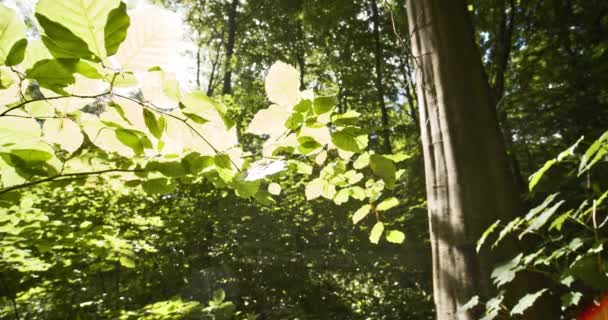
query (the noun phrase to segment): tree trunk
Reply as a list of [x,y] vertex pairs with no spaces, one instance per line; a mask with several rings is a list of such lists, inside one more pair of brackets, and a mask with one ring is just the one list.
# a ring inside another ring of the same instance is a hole
[[[423,149],[433,263],[433,276],[434,298],[438,320],[476,320],[480,314],[472,311],[458,312],[459,307],[477,294],[482,301],[495,294],[490,281],[490,273],[496,263],[511,257],[514,247],[506,245],[493,251],[483,250],[478,254],[475,247],[478,239],[488,226],[499,218],[506,222],[522,212],[522,204],[510,172],[506,154],[498,124],[491,91],[481,63],[481,58],[474,40],[472,26],[467,13],[465,0],[409,0],[407,4],[409,27],[412,38],[412,49],[418,68],[416,77]],[[512,306],[513,300],[510,296],[521,297],[526,290],[515,284],[507,293],[506,305]],[[536,314],[526,313],[525,319],[542,319]],[[556,319],[546,314],[546,319]]]
[[201,66],[201,45],[199,44],[197,49],[196,58],[196,80],[197,88],[199,88],[200,90],[201,84],[200,80]]
[[228,15],[228,38],[226,44],[225,66],[223,87],[222,94],[228,94],[232,93],[232,87],[231,83],[232,73],[232,59],[234,52],[235,43],[236,37],[236,29],[237,25],[236,20],[238,4],[239,0],[233,0],[230,4]]
[[383,53],[379,29],[380,20],[377,3],[377,0],[371,0],[370,3],[372,11],[372,16],[374,28],[375,54],[376,87],[378,103],[380,108],[381,113],[383,144],[384,142],[384,152],[388,153],[392,153],[392,148],[390,140],[389,122],[388,113],[384,99],[384,89],[382,65],[383,57]]
[[527,183],[522,175],[519,161],[514,148],[513,131],[511,126],[508,120],[507,113],[502,105],[502,101],[505,89],[505,78],[510,57],[512,46],[516,7],[514,0],[508,0],[509,4],[509,13],[507,16],[507,7],[506,0],[496,0],[496,7],[499,11],[498,18],[498,29],[491,53],[491,58],[492,64],[491,68],[493,75],[493,88],[494,104],[497,109],[499,122],[501,127],[504,141],[508,156],[510,169],[519,194],[523,197],[528,191]]

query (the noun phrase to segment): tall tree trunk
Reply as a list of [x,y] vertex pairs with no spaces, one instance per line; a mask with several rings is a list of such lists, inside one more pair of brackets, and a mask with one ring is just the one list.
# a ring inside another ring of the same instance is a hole
[[375,54],[375,65],[376,79],[375,79],[378,103],[380,108],[382,125],[383,126],[382,133],[383,138],[384,152],[388,153],[392,153],[392,148],[390,140],[389,121],[388,113],[384,99],[384,87],[382,65],[383,57],[383,53],[380,35],[380,20],[377,3],[377,0],[371,0],[370,3],[372,11],[372,16],[374,28]]
[[231,82],[232,74],[232,59],[234,52],[235,43],[236,37],[236,29],[237,25],[236,20],[237,16],[237,12],[239,0],[233,0],[230,4],[228,15],[228,38],[226,44],[225,66],[223,87],[222,94],[228,94],[232,93],[232,86]]
[[[409,0],[407,4],[409,27],[412,38],[412,49],[419,68],[416,77],[424,160],[433,263],[433,276],[434,298],[438,320],[476,320],[480,314],[472,311],[458,312],[458,308],[476,294],[483,300],[495,294],[490,281],[490,274],[496,262],[509,258],[515,249],[507,244],[493,251],[483,250],[479,255],[476,251],[476,242],[486,228],[497,219],[509,220],[521,213],[522,204],[510,173],[506,154],[498,124],[491,91],[485,75],[464,0]],[[510,304],[514,299],[509,296],[520,297],[526,289],[516,284],[507,293],[506,303]],[[530,320],[543,318],[534,309],[523,317]],[[547,313],[544,318],[556,319]]]

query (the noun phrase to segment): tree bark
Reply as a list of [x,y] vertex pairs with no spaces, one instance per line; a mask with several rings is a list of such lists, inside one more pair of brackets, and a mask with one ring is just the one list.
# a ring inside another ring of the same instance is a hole
[[239,0],[233,0],[230,4],[228,15],[228,38],[226,44],[225,66],[223,87],[222,94],[228,94],[232,93],[232,86],[231,82],[232,78],[232,59],[234,52],[235,43],[236,37],[236,28],[237,26],[236,19]]
[[382,64],[383,58],[383,53],[380,35],[380,18],[377,4],[377,0],[371,0],[370,3],[372,11],[372,16],[374,28],[375,54],[375,67],[376,77],[375,81],[377,94],[378,103],[381,113],[383,143],[384,147],[384,152],[388,153],[392,153],[392,148],[390,140],[390,132],[388,128],[389,124],[389,120],[387,108],[384,99],[384,89]]
[[[423,149],[433,263],[433,278],[434,298],[438,320],[471,320],[479,318],[479,311],[458,312],[458,308],[477,294],[483,302],[496,293],[489,278],[495,263],[512,257],[515,247],[507,244],[493,251],[483,249],[479,255],[476,251],[476,242],[486,228],[496,220],[507,221],[522,213],[522,204],[510,172],[507,157],[499,128],[491,90],[485,75],[464,0],[409,0],[407,4],[409,28],[412,39],[412,49],[418,68],[416,77]],[[522,288],[516,284],[507,291],[506,305],[513,306],[513,296],[518,298],[532,288]],[[556,319],[546,314],[542,318],[533,308],[531,313],[525,313],[524,319]]]

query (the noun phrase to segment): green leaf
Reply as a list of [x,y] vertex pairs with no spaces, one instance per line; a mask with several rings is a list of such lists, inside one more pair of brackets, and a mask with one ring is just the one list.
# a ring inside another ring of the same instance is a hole
[[353,168],[359,170],[364,168],[368,166],[369,164],[370,158],[370,154],[366,152],[366,153],[361,154],[354,162],[353,164]]
[[556,159],[551,159],[544,164],[543,167],[531,175],[529,179],[529,190],[532,191],[533,189],[537,184],[543,176],[557,161]]
[[479,296],[475,295],[468,301],[464,304],[458,308],[458,312],[461,313],[470,310],[479,304]]
[[535,231],[539,229],[547,223],[547,222],[565,201],[562,200],[554,205],[550,208],[546,210],[540,215],[532,220],[532,223],[519,235],[519,239],[522,239],[523,236],[528,233]]
[[344,113],[338,114],[332,114],[331,119],[332,124],[336,126],[340,126],[344,127],[351,126],[357,126],[360,122],[360,118],[361,114],[360,113],[355,111],[349,110]]
[[213,292],[213,301],[217,303],[220,303],[224,301],[226,296],[225,293],[226,292],[222,289],[218,289]]
[[318,115],[326,113],[332,110],[335,106],[337,102],[335,96],[326,96],[324,97],[318,97],[314,99],[313,104],[314,113]]
[[120,45],[126,38],[128,29],[130,25],[130,19],[127,12],[125,3],[121,1],[118,7],[109,12],[107,20],[104,29],[104,39],[107,56],[112,56],[117,52]]
[[240,197],[245,198],[249,198],[253,196],[258,192],[260,185],[261,180],[251,181],[246,181],[246,173],[244,173],[239,175],[233,180],[232,185],[234,189],[236,194]]
[[334,203],[337,205],[341,205],[347,202],[350,196],[350,190],[348,189],[343,189],[339,190],[333,199]]
[[26,27],[24,23],[13,10],[0,3],[0,65],[6,64],[8,58],[15,44],[20,40],[25,38]]
[[[106,52],[105,37],[105,28],[108,21],[110,12],[119,7],[121,0],[81,0],[77,1],[69,0],[40,0],[36,7],[37,16],[42,15],[55,22],[61,22],[63,28],[68,30],[76,37],[81,39],[92,52],[96,56],[102,59],[108,56]],[[56,42],[60,39],[50,34],[48,29],[43,25],[48,37]],[[76,42],[69,42],[70,46]]]
[[218,154],[214,156],[214,162],[217,167],[227,169],[231,169],[232,164],[231,163],[229,155],[225,154]]
[[6,56],[6,60],[5,64],[8,66],[15,66],[21,63],[24,59],[25,55],[25,51],[28,44],[28,42],[26,39],[22,39],[18,41],[12,46],[12,47],[7,57]]
[[151,149],[152,145],[149,139],[141,132],[135,130],[125,129],[120,128],[120,129],[115,130],[116,137],[120,142],[129,147],[137,154],[143,154],[144,149]]
[[332,143],[338,148],[345,151],[354,152],[361,152],[366,148],[368,143],[368,139],[367,135],[363,134],[360,129],[353,127],[348,127],[341,130],[335,131],[331,133]]
[[384,230],[384,224],[381,222],[377,222],[372,229],[369,238],[370,242],[375,243],[373,244],[378,244],[380,238]]
[[62,149],[72,153],[76,151],[82,145],[84,138],[79,126],[70,119],[49,119],[44,122],[43,131],[44,139],[48,142],[58,144]]
[[149,194],[166,194],[174,191],[178,187],[169,180],[170,179],[164,178],[157,178],[149,180],[142,182],[142,187],[145,192]]
[[145,121],[146,126],[152,135],[158,139],[161,138],[166,127],[166,119],[162,115],[157,119],[153,112],[147,109],[143,109],[144,123]]
[[374,154],[370,156],[370,160],[369,164],[371,169],[374,174],[382,178],[386,184],[389,189],[394,187],[396,180],[396,167],[393,161],[381,155]]
[[515,279],[516,273],[520,271],[524,267],[518,266],[523,256],[523,253],[520,254],[508,261],[498,264],[494,269],[491,276],[495,285],[499,288]]
[[312,137],[308,136],[301,136],[297,138],[297,140],[299,144],[298,150],[303,154],[308,154],[322,147],[322,145],[316,140]]
[[500,220],[495,221],[490,227],[487,228],[477,242],[476,251],[479,252],[481,247],[482,246],[489,235],[494,232],[495,228],[496,229],[500,222]]
[[389,232],[388,230],[386,237],[387,241],[393,243],[398,244],[402,244],[405,239],[405,235],[403,232],[395,230],[390,230]]
[[518,302],[513,308],[510,313],[512,316],[518,314],[523,315],[524,311],[531,307],[541,295],[547,291],[547,289],[542,289],[542,290],[535,292],[537,293],[528,294],[521,298]]
[[279,184],[275,183],[270,183],[268,187],[268,192],[273,195],[280,195],[281,191],[281,187]]
[[308,200],[312,200],[318,198],[323,192],[324,187],[326,186],[327,182],[319,178],[316,178],[309,182],[306,186],[305,191],[306,199]]
[[561,296],[560,301],[561,299],[561,307],[562,311],[572,306],[577,306],[579,303],[582,297],[582,293],[578,292],[569,292]]
[[312,104],[311,100],[307,99],[302,99],[299,103],[295,105],[293,109],[297,112],[305,114],[306,113],[311,110],[312,106]]
[[51,159],[53,155],[49,152],[44,150],[34,149],[12,149],[11,153],[24,161],[29,163],[36,162],[45,162]]
[[33,117],[52,117],[55,113],[55,111],[53,107],[47,101],[41,100],[40,101],[36,101],[29,103],[25,106],[27,113]]
[[183,162],[176,159],[172,159],[175,161],[152,161],[147,164],[146,170],[153,171],[157,171],[168,177],[177,177],[184,176],[187,172],[183,165]]
[[86,42],[71,32],[71,30],[58,23],[53,21],[41,14],[36,14],[36,18],[46,33],[41,37],[44,44],[53,56],[58,59],[81,59],[97,60],[93,52],[91,52]]
[[578,174],[579,176],[590,169],[600,160],[608,153],[608,130],[603,135],[594,142],[586,151],[582,158],[579,166],[579,170]]
[[11,71],[7,68],[1,68],[0,71],[0,90],[8,89],[8,88],[12,86],[15,82],[11,76],[10,73]]
[[377,205],[376,210],[379,211],[386,211],[390,209],[399,205],[399,201],[395,197],[391,197],[384,200],[380,203]]
[[37,80],[40,86],[54,91],[60,94],[67,95],[69,94],[63,89],[76,81],[74,75],[76,68],[77,60],[68,60],[46,59],[34,64],[32,68],[27,70],[26,73],[27,77],[31,79]]
[[41,135],[41,126],[33,119],[27,118],[0,117],[0,144],[14,143],[30,140],[37,140]]
[[131,269],[135,268],[135,262],[130,258],[126,256],[121,256],[119,259],[120,264],[125,267]]

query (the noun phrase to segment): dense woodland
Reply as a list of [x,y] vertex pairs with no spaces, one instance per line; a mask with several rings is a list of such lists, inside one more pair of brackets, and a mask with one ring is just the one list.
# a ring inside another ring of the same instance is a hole
[[482,319],[602,319],[600,303],[608,290],[608,124],[608,1],[600,0],[81,0],[0,0],[0,319],[259,319]]

